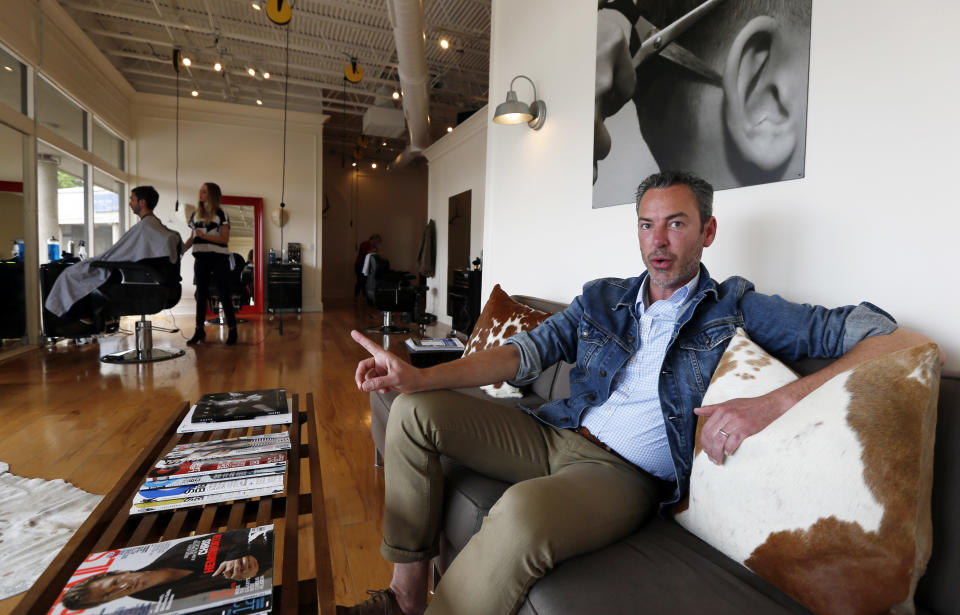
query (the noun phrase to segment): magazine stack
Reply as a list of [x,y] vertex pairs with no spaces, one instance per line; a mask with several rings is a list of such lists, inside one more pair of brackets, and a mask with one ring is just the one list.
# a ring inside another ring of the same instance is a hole
[[289,431],[177,445],[154,465],[135,497],[129,513],[138,514],[280,494],[284,492],[284,476],[290,444]]
[[100,615],[126,615],[144,613],[159,615],[191,614],[196,615],[255,615],[270,612],[272,607],[274,544],[273,524],[196,536],[90,554],[72,575],[48,615],[68,615],[85,610]]
[[178,428],[178,433],[187,433],[272,425],[288,424],[292,423],[292,414],[288,407],[285,388],[218,393],[205,395],[199,399],[197,403],[187,414]]

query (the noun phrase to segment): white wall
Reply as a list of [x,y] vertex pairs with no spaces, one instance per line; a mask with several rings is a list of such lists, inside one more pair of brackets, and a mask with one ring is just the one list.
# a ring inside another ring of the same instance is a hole
[[449,198],[467,190],[471,190],[471,219],[470,260],[480,256],[483,245],[483,226],[484,222],[486,143],[488,124],[487,112],[485,106],[423,152],[429,162],[428,213],[426,218],[435,220],[437,233],[437,251],[436,276],[427,279],[428,291],[426,310],[438,316],[439,320],[447,324],[452,324],[452,320],[447,314],[447,295],[446,291],[448,275]]
[[[902,324],[932,337],[948,354],[947,372],[960,372],[960,330],[953,322],[960,296],[956,273],[954,239],[960,220],[960,204],[951,183],[960,163],[956,102],[960,97],[960,72],[956,68],[955,24],[960,23],[960,4],[944,0],[920,0],[905,11],[881,11],[869,0],[815,3],[813,14],[806,172],[804,179],[717,193],[714,209],[719,221],[718,240],[703,256],[714,278],[742,275],[755,282],[759,290],[795,300],[834,305],[870,300],[894,314]],[[492,0],[490,101],[503,100],[511,78],[520,72],[531,77],[548,108],[546,124],[538,133],[523,127],[490,125],[487,143],[484,295],[498,281],[506,291],[569,301],[589,278],[634,275],[643,270],[636,244],[636,222],[631,206],[591,210],[591,170],[594,56],[596,7],[585,2],[524,1]],[[922,33],[913,44],[896,44],[893,32]]]
[[[180,232],[185,239],[189,235],[184,214],[184,203],[196,204],[198,188],[206,181],[217,182],[226,195],[264,198],[264,253],[271,247],[281,252],[280,229],[271,219],[271,213],[280,208],[283,140],[282,111],[200,100],[180,100],[180,211],[174,212],[176,151],[175,99],[166,96],[137,94],[135,98],[135,144],[137,155],[132,184],[152,184],[161,193],[157,214],[164,223]],[[305,311],[321,311],[321,242],[322,126],[325,116],[290,111],[288,120],[285,203],[290,222],[283,228],[283,246],[292,241],[303,244],[303,302]],[[192,280],[193,258],[189,251],[182,262],[183,298],[192,297],[194,290]]]

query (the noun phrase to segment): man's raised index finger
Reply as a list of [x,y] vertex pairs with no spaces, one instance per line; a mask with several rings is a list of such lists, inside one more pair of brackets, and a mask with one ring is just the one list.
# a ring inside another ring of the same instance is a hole
[[351,330],[351,336],[355,341],[366,349],[370,353],[374,355],[384,351],[382,347],[371,340],[358,331],[356,330]]

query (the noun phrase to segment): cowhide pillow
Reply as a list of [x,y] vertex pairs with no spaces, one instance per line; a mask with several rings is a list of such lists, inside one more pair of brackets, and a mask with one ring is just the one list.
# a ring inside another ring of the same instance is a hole
[[[722,466],[712,464],[700,447],[699,426],[688,501],[679,505],[675,517],[682,526],[819,614],[914,613],[913,594],[932,549],[931,498],[936,407],[939,388],[939,353],[931,343],[870,360],[832,378],[759,433],[747,438]],[[797,377],[738,330],[712,379],[702,405],[766,394]]]
[[[464,356],[490,347],[499,346],[506,339],[522,331],[528,331],[534,328],[551,314],[520,304],[509,297],[497,283],[493,289],[475,325],[472,333],[465,347]],[[504,382],[480,387],[490,396],[503,398],[522,397],[521,390]]]

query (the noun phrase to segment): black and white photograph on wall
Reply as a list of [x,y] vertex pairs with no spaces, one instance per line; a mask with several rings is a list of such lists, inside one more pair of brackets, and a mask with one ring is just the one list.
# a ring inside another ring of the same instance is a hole
[[636,187],[645,176],[660,170],[690,170],[708,180],[719,190],[804,178],[812,0],[599,0],[597,29],[593,177],[593,209],[635,202]]

